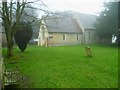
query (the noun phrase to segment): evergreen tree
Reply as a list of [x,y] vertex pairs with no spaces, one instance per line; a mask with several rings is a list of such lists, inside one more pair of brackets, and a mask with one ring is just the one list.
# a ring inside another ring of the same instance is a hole
[[20,26],[20,29],[16,31],[15,35],[14,38],[15,36],[15,41],[17,44],[20,50],[23,51],[27,48],[27,44],[28,44],[32,36],[32,28],[30,22],[22,22]]
[[110,39],[112,35],[112,34],[117,33],[118,29],[118,2],[108,2],[110,3],[106,3],[104,4],[105,8],[104,11],[101,12],[100,16],[99,16],[95,25],[97,33],[97,34],[101,39],[104,38]]

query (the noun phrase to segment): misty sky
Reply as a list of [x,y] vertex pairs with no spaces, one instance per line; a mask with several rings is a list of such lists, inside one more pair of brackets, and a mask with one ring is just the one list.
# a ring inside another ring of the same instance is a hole
[[51,11],[75,11],[84,13],[93,14],[97,14],[102,10],[104,9],[103,4],[103,2],[107,2],[110,0],[44,0],[44,1],[47,5]]

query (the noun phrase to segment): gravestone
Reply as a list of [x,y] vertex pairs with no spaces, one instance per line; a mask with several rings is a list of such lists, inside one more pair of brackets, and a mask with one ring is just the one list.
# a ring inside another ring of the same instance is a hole
[[93,56],[92,53],[90,46],[86,46],[86,53],[88,57],[92,57]]

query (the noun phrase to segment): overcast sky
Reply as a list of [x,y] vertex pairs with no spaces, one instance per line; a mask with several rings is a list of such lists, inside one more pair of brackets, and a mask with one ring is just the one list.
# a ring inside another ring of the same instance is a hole
[[107,2],[110,0],[44,0],[44,1],[47,5],[51,11],[66,11],[70,10],[71,11],[75,11],[84,13],[93,14],[97,14],[102,10],[104,9],[103,4],[103,2]]

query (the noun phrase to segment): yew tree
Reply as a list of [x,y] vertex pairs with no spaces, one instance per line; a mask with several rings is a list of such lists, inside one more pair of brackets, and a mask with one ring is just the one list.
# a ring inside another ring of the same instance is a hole
[[30,23],[31,22],[21,22],[20,27],[22,27],[18,29],[20,30],[17,30],[14,36],[15,37],[15,41],[19,48],[22,52],[27,48],[27,45],[32,37],[33,31],[32,32],[32,27]]

